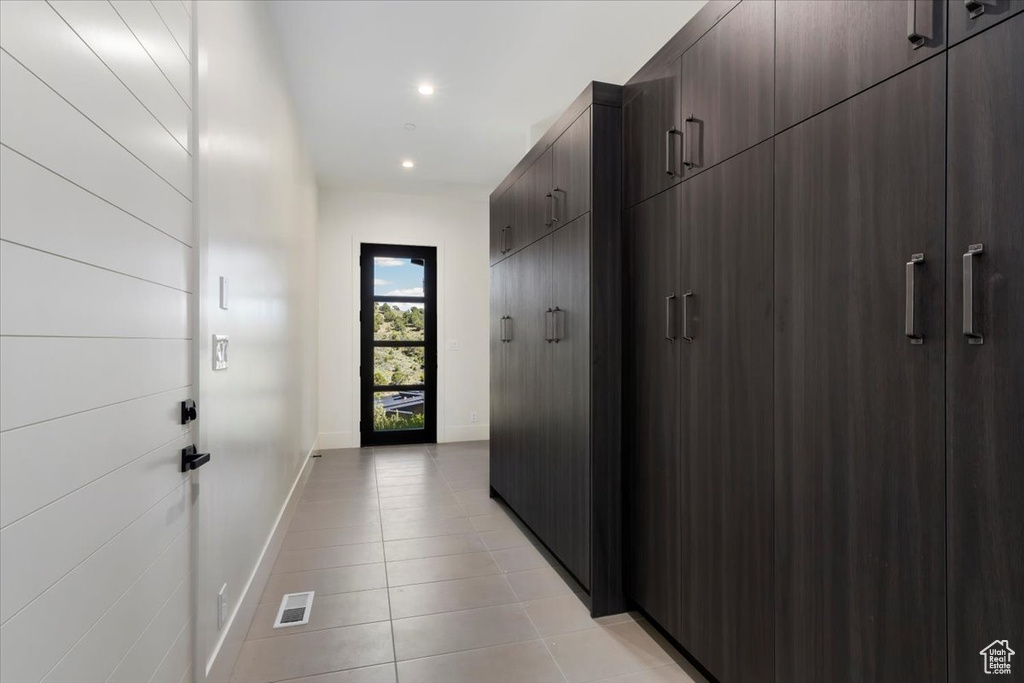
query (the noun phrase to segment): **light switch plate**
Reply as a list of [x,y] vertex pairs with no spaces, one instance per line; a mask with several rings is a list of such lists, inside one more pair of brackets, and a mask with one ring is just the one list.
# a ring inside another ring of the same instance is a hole
[[213,367],[214,371],[228,369],[228,345],[229,339],[227,335],[213,335]]
[[223,276],[219,277],[220,283],[220,296],[219,307],[224,310],[228,310],[228,278]]

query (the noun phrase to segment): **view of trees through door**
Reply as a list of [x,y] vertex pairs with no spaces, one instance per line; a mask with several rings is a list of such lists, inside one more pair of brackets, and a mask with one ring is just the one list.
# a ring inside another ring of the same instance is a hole
[[436,248],[363,243],[361,249],[361,303],[360,312],[361,334],[361,445],[373,445],[436,442]]

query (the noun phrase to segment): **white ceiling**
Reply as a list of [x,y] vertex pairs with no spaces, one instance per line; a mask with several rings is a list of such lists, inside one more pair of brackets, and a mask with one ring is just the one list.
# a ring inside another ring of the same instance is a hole
[[[553,120],[591,80],[622,84],[704,4],[704,0],[644,1],[426,1],[336,2],[301,0],[273,1],[271,12],[281,40],[291,90],[321,186],[366,187],[403,192],[432,192],[455,187],[486,193],[497,184],[530,147],[530,127]],[[435,84],[436,94],[429,98],[418,95],[417,85],[425,80]],[[402,170],[400,162],[409,157],[417,164],[413,171]],[[405,130],[405,123],[415,123],[416,131]]]

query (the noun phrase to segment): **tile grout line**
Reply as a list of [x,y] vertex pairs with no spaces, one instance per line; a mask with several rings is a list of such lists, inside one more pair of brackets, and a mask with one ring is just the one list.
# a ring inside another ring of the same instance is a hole
[[[499,574],[517,601],[515,604],[519,605],[534,631],[554,664],[562,677],[563,683],[568,683],[568,678],[542,635],[536,625],[519,596],[508,580],[507,574],[497,562],[491,549],[485,544],[484,545],[487,553],[491,560],[499,570]],[[442,469],[438,466],[441,475],[446,485],[451,490],[447,477]],[[465,509],[462,502],[458,498],[452,490],[452,494],[465,515]],[[432,460],[436,460],[432,454]],[[494,500],[490,498],[487,500]],[[477,534],[479,538],[479,532]]]
[[398,669],[397,650],[395,641],[393,612],[391,607],[390,592],[391,585],[388,570],[387,553],[384,539],[383,520],[380,504],[380,498],[377,483],[377,459],[375,449],[371,447],[371,454],[373,470],[374,491],[377,502],[378,518],[378,523],[380,527],[381,537],[382,554],[384,562],[385,580],[385,588],[388,604],[388,608],[389,616],[388,621],[391,635],[392,663],[396,683],[398,680]]

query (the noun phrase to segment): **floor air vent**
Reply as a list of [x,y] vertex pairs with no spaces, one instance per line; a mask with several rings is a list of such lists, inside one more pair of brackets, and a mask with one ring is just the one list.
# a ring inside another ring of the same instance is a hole
[[284,595],[273,627],[278,628],[303,625],[308,623],[310,616],[314,592],[310,591]]

